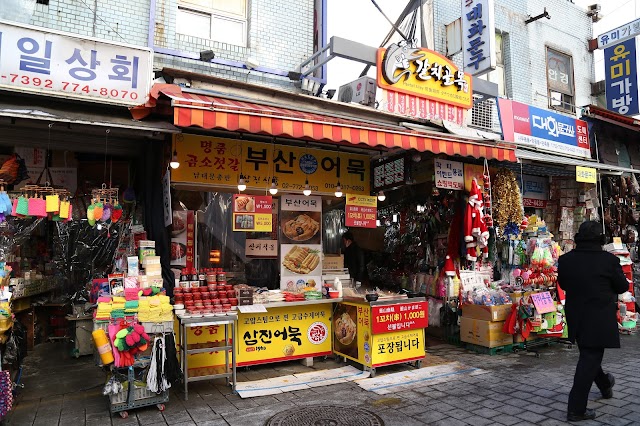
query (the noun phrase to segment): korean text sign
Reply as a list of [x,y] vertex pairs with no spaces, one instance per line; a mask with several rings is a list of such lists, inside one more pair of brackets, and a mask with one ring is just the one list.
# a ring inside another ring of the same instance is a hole
[[462,37],[464,72],[474,75],[482,75],[496,68],[495,28],[494,7],[494,0],[461,0],[462,4]]
[[383,89],[433,100],[465,108],[471,108],[473,104],[471,76],[463,71],[445,57],[431,50],[413,47],[402,42],[378,50],[377,61],[378,74],[377,78],[378,86]]
[[381,306],[372,306],[372,333],[375,334],[426,328],[428,325],[428,316],[427,312],[428,308],[427,302],[417,302],[413,303],[399,304]]
[[378,366],[406,361],[410,361],[423,358],[425,354],[424,332],[421,328],[417,330],[410,330],[400,331],[382,334],[374,334],[372,337],[373,366]]
[[595,168],[576,166],[576,182],[594,183],[594,185],[597,181],[597,171]]
[[505,99],[498,99],[499,112],[504,140],[524,146],[531,146],[543,151],[556,153],[568,156],[591,158],[587,122],[578,119],[554,112]]
[[597,37],[598,49],[609,47],[607,46],[612,45],[640,35],[640,18],[602,34]]
[[522,180],[523,186],[522,190],[523,194],[523,203],[524,207],[541,208],[545,208],[549,198],[548,179],[547,177],[528,175],[523,175]]
[[377,196],[370,196],[351,194],[346,194],[345,215],[345,226],[350,227],[372,228],[376,228],[377,212]]
[[75,35],[29,26],[0,21],[0,88],[16,91],[23,91],[62,97],[77,98],[97,102],[128,105],[137,105],[144,104],[148,97],[151,81],[153,54],[149,49],[112,43],[95,39],[81,38]]
[[623,115],[635,115],[639,113],[637,62],[636,38],[632,38],[621,43],[604,48],[605,75],[606,97],[607,109]]
[[454,190],[463,190],[465,181],[464,178],[464,168],[463,163],[459,162],[440,159],[434,159],[435,181],[436,188],[440,188]]
[[259,196],[240,194],[234,194],[233,199],[233,231],[254,232],[271,232],[273,228],[272,221],[272,196]]
[[237,331],[238,335],[238,356],[237,361],[238,365],[248,365],[326,355],[331,353],[331,304],[313,305],[269,308],[267,313],[239,314]]
[[530,296],[538,313],[542,314],[556,311],[555,305],[551,296],[547,290],[546,292],[534,293]]
[[274,176],[279,189],[290,192],[302,192],[307,178],[311,190],[317,193],[333,193],[338,180],[344,191],[360,194],[370,194],[370,161],[368,156],[343,152],[329,151],[292,146],[227,139],[197,135],[181,134],[174,137],[180,167],[172,172],[172,181],[205,185],[236,186],[241,172],[248,188],[265,189],[269,187]]

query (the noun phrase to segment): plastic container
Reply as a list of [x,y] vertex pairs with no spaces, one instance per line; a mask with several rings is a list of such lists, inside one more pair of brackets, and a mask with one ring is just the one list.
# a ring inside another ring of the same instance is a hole
[[229,298],[229,302],[231,306],[237,306],[238,304],[238,299],[236,298]]
[[214,299],[219,298],[219,293],[216,289],[216,291],[211,291],[209,292],[211,300],[212,299]]
[[339,298],[340,292],[339,290],[328,290],[329,298],[334,299],[335,299]]

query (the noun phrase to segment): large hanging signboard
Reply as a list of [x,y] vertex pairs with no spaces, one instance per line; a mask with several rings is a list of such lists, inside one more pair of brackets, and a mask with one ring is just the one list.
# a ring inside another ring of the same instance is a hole
[[153,53],[149,49],[85,37],[43,28],[0,21],[0,88],[13,91],[26,92],[106,103],[136,106],[144,104],[148,98],[152,73]]
[[604,49],[605,82],[607,109],[623,115],[633,116],[639,113],[639,104],[636,39],[633,38],[626,41]]
[[377,80],[379,87],[386,90],[414,96],[464,108],[471,108],[473,104],[471,76],[463,71],[445,57],[431,50],[420,48],[410,45],[406,42],[400,42],[389,47],[378,49],[377,66],[378,71]]
[[572,117],[506,99],[498,99],[499,112],[504,141],[514,142],[520,145],[533,147],[543,151],[584,158],[591,158],[587,122]]
[[370,194],[370,160],[368,156],[343,152],[308,149],[301,147],[263,143],[186,134],[174,135],[174,141],[180,166],[172,172],[172,182],[210,186],[223,186],[236,187],[241,172],[249,189],[265,189],[270,187],[273,177],[275,177],[278,188],[288,192],[302,192],[308,178],[310,189],[316,193],[333,193],[338,180],[343,190],[358,194]]
[[462,23],[463,57],[464,68],[465,72],[475,75],[482,75],[495,69],[497,64],[495,41],[495,25],[494,0],[462,0],[462,14],[461,19]]
[[350,194],[346,194],[345,219],[345,227],[376,228],[377,212],[377,196],[367,196]]

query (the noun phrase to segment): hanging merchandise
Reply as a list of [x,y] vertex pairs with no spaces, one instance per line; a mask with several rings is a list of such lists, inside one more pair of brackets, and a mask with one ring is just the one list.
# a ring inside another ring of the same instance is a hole
[[107,188],[105,183],[101,188],[92,189],[92,202],[87,208],[87,219],[90,226],[94,226],[98,223],[103,223],[108,224],[118,222],[122,216],[122,207],[119,203],[119,188]]
[[518,185],[515,175],[512,171],[505,169],[500,169],[496,174],[493,186],[492,194],[494,198],[493,206],[495,223],[500,229],[502,236],[507,237],[514,236],[519,233],[518,228],[522,221],[523,215],[523,210],[520,191]]
[[466,208],[464,220],[464,240],[466,244],[466,259],[473,262],[477,261],[477,253],[479,249],[482,254],[482,260],[488,259],[488,243],[489,235],[488,228],[485,222],[483,195],[479,188],[476,180],[473,179],[468,202]]

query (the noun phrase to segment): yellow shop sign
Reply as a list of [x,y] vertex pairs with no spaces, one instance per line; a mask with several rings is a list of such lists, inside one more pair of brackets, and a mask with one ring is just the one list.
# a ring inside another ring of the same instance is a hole
[[333,193],[339,181],[343,191],[356,194],[370,194],[370,158],[366,155],[293,146],[184,134],[174,135],[174,142],[180,167],[172,171],[171,176],[172,182],[203,185],[235,187],[238,182],[241,172],[249,189],[269,189],[274,176],[279,189],[286,192],[301,192],[305,187],[305,180],[308,178],[310,189],[316,193]]
[[379,48],[377,58],[377,78],[378,86],[384,89],[397,92],[416,96],[468,109],[473,106],[471,76],[460,69],[452,62],[445,57],[431,50],[412,46],[404,42],[393,44],[388,48]]

